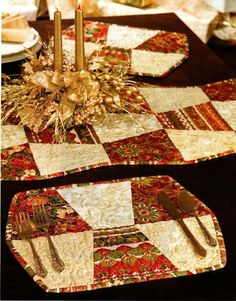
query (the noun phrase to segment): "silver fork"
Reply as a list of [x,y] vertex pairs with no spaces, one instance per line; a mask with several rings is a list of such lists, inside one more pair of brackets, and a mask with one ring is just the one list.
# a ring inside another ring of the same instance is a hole
[[32,252],[34,260],[36,272],[40,277],[46,277],[47,273],[47,271],[43,265],[41,259],[38,254],[31,239],[33,232],[34,232],[31,226],[30,222],[30,218],[28,212],[27,213],[23,212],[20,212],[16,214],[15,219],[15,223],[17,232],[20,238],[28,241],[30,245]]
[[46,235],[48,241],[51,257],[52,266],[56,272],[61,272],[63,271],[65,267],[63,262],[60,257],[50,236],[48,232],[48,229],[50,225],[49,219],[44,206],[43,204],[37,205],[38,204],[33,204],[33,220],[36,226],[43,229]]

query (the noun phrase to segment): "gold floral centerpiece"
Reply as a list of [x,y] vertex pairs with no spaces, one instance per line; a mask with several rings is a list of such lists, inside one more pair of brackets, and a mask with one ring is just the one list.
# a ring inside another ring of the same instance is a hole
[[29,52],[28,61],[23,64],[23,72],[19,79],[12,79],[7,78],[4,82],[2,89],[2,118],[3,122],[7,122],[13,114],[21,118],[20,124],[27,126],[32,130],[37,133],[49,127],[54,128],[54,138],[55,142],[63,142],[65,137],[66,131],[70,128],[77,125],[90,125],[96,122],[100,118],[110,113],[128,112],[138,109],[140,103],[143,99],[134,82],[127,77],[127,71],[124,67],[107,65],[102,59],[89,59],[85,60],[84,47],[83,16],[82,10],[78,7],[75,11],[75,64],[67,66],[63,63],[62,36],[61,25],[61,13],[57,10],[54,15],[54,50],[53,52],[45,47],[44,51],[37,58],[36,54]]

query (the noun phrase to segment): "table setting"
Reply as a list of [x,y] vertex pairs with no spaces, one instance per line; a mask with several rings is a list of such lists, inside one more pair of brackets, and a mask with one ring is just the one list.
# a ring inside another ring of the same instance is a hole
[[[235,115],[236,81],[225,65],[225,75],[220,73],[220,66],[216,67],[216,73],[206,81],[191,82],[191,77],[180,85],[181,77],[175,82],[176,73],[183,72],[191,61],[193,33],[161,27],[147,28],[136,23],[130,24],[116,18],[112,22],[107,18],[84,20],[82,10],[78,6],[75,10],[75,19],[63,24],[60,11],[54,12],[53,35],[48,37],[48,44],[43,46],[38,56],[29,46],[22,67],[22,75],[15,78],[7,75],[3,78],[2,95],[2,145],[1,155],[2,203],[4,210],[4,256],[11,259],[11,264],[23,277],[21,281],[29,283],[30,291],[22,287],[21,296],[31,295],[35,290],[42,299],[53,298],[54,293],[61,298],[85,297],[98,298],[104,294],[115,299],[124,296],[129,296],[134,287],[137,291],[133,296],[138,298],[143,286],[151,291],[154,297],[168,296],[157,288],[167,285],[178,286],[178,281],[191,281],[220,276],[227,269],[228,253],[228,226],[221,214],[220,205],[224,201],[230,204],[235,172],[236,130]],[[220,182],[224,197],[219,193],[217,197],[211,191],[215,184]],[[229,186],[218,176],[224,172]],[[15,292],[9,288],[8,292],[12,297]],[[15,288],[19,285],[15,282],[10,282]],[[41,33],[36,25],[34,31]],[[147,293],[146,288],[140,297]]]

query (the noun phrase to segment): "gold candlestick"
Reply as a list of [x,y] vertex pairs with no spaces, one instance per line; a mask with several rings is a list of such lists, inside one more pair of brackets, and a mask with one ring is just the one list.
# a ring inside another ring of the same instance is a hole
[[57,71],[62,72],[63,60],[62,43],[62,39],[61,20],[61,15],[60,11],[56,10],[54,14],[54,70]]
[[83,11],[79,8],[81,7],[77,7],[75,11],[75,61],[76,71],[80,71],[80,70],[84,69],[85,65],[85,60],[84,41],[84,36],[83,17]]

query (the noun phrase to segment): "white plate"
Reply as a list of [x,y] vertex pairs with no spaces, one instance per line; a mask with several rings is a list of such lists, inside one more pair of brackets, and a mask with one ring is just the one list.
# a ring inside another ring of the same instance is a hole
[[2,59],[6,57],[7,56],[11,56],[25,51],[25,49],[30,49],[34,46],[40,41],[40,37],[38,32],[33,28],[30,28],[30,30],[34,33],[34,37],[33,40],[25,42],[26,43],[8,43],[2,42],[1,47],[1,53]]
[[[27,57],[27,53],[26,51],[22,51],[20,52],[15,54],[4,56],[2,56],[1,61],[3,63],[8,63],[13,62],[24,59]],[[34,47],[27,49],[36,53],[37,52],[41,49],[42,45],[41,41],[40,40],[33,46]]]

